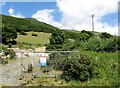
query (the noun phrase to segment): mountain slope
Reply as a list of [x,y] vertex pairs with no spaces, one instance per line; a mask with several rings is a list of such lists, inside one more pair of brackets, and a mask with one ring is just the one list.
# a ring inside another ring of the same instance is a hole
[[53,32],[53,31],[56,27],[53,26],[45,23],[44,22],[40,22],[32,18],[17,18],[9,16],[4,15],[0,15],[2,16],[2,24],[3,26],[6,25],[10,26],[16,29],[18,31],[16,32],[23,31],[32,31],[45,32],[49,33]]

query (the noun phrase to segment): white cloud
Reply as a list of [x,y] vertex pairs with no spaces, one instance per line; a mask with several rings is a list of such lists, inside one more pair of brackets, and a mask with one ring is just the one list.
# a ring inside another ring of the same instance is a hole
[[26,18],[20,13],[16,13],[16,15],[13,8],[10,8],[8,11],[10,15],[11,16],[19,18]]
[[38,10],[34,15],[33,13],[32,18],[34,18],[38,20],[39,21],[41,21],[52,25],[57,27],[61,27],[61,24],[60,23],[55,21],[52,14],[54,11],[54,9],[46,9],[42,10]]
[[[92,30],[91,25],[91,15],[93,14],[95,15],[94,19],[95,23],[95,31],[101,32],[104,31],[102,32],[107,32],[113,34],[114,34],[118,33],[118,29],[117,24],[115,27],[111,27],[113,26],[106,24],[108,23],[103,23],[98,20],[100,20],[102,16],[104,16],[108,14],[117,12],[118,2],[118,0],[57,0],[57,5],[59,9],[62,14],[61,24],[63,25],[63,28],[70,28],[78,30],[84,30],[82,29],[88,30]],[[112,22],[112,17],[111,20]]]

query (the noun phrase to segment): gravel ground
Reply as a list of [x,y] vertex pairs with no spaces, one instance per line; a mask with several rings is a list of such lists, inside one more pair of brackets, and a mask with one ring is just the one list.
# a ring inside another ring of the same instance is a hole
[[20,79],[21,74],[25,75],[24,74],[22,71],[23,69],[21,65],[22,63],[25,68],[26,68],[28,64],[29,63],[30,63],[34,64],[34,68],[35,66],[39,66],[39,56],[35,55],[36,56],[27,57],[19,58],[18,57],[16,61],[9,63],[5,65],[1,65],[0,63],[0,86],[16,86],[21,85],[20,82],[19,77]]

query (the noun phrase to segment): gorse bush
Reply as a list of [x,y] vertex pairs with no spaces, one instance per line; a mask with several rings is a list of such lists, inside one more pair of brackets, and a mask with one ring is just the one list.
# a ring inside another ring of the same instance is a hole
[[79,40],[82,41],[86,42],[84,41],[86,41],[93,36],[93,33],[88,31],[82,30],[79,36]]
[[86,41],[90,38],[89,34],[85,33],[81,33],[79,36],[80,41]]
[[83,46],[84,46],[83,49],[88,50],[99,52],[104,52],[102,51],[109,52],[114,52],[120,49],[119,47],[120,45],[120,40],[119,42],[120,39],[116,37],[109,39],[93,38],[89,39],[89,41],[85,42]]
[[90,59],[91,58],[89,58],[85,55],[81,54],[78,52],[54,52],[56,53],[51,53],[50,56],[50,58],[48,62],[49,67],[51,66],[56,70],[60,70],[64,73],[61,74],[61,78],[65,80],[66,81],[74,80],[85,81],[89,78],[92,77],[92,74],[94,66],[93,65]]
[[86,50],[90,50],[100,52],[98,51],[103,51],[105,44],[106,44],[104,40],[103,42],[100,38],[92,38],[87,42],[85,44],[84,49]]
[[89,58],[85,55],[82,54],[81,53],[80,58],[73,56],[69,56],[68,58],[64,59],[62,68],[63,74],[60,76],[67,81],[74,80],[84,81],[88,80],[88,78],[92,77],[93,71],[94,66],[93,65],[90,60],[90,58]]
[[112,37],[112,35],[108,33],[104,32],[103,31],[100,35],[100,38],[108,38],[108,39]]
[[54,66],[52,67],[56,70],[61,70],[61,69],[63,65],[62,61],[63,61],[67,56],[68,58],[69,52],[53,52],[55,53],[51,53],[49,56],[48,66],[49,65],[50,66]]
[[110,39],[108,44],[104,47],[104,51],[109,52],[114,52],[118,50],[119,48],[119,40],[116,38],[112,38],[114,39]]
[[22,32],[21,30],[20,35],[26,35],[28,34],[23,31]]

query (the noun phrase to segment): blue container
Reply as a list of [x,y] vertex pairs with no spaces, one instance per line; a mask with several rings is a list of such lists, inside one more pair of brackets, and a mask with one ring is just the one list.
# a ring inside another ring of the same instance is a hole
[[46,63],[42,63],[44,62],[40,63],[41,68],[42,67],[46,66]]

